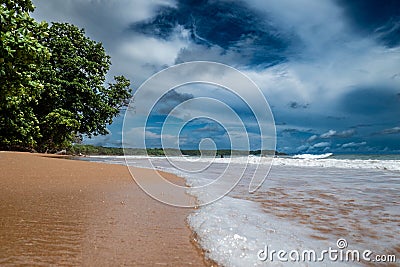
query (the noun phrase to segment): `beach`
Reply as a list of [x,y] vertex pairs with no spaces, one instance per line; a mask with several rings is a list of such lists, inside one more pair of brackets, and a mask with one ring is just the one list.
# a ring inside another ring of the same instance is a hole
[[[187,184],[191,186],[189,192],[196,197],[200,207],[189,214],[188,221],[192,230],[197,234],[196,238],[208,257],[222,266],[234,267],[242,266],[375,266],[377,260],[382,262],[381,257],[385,258],[385,266],[398,266],[400,244],[397,238],[400,234],[400,204],[399,200],[400,184],[400,161],[397,155],[337,155],[327,154],[318,156],[300,155],[274,158],[269,175],[258,190],[254,193],[249,193],[249,184],[256,169],[265,169],[271,162],[268,158],[251,156],[247,157],[204,158],[196,157],[151,157],[141,156],[113,157],[91,157],[87,160],[121,164],[127,163],[133,167],[156,168],[185,178]],[[196,187],[208,184],[217,179],[222,174],[233,179],[242,175],[241,180],[229,194],[209,205],[200,205],[209,201],[209,196],[220,193],[223,184],[215,184],[206,190]],[[261,261],[259,252],[267,248],[269,252],[283,250],[286,254],[286,260],[280,260],[276,256],[262,254]],[[324,255],[323,250],[336,250],[344,255],[342,259]],[[313,258],[303,258],[294,256],[313,251]],[[200,172],[192,172],[205,164],[209,167]],[[292,253],[289,260],[288,252]],[[366,251],[368,256],[362,256]]]
[[[163,204],[146,195],[136,184],[125,166],[73,160],[41,154],[0,152],[0,266],[19,265],[116,266],[202,266],[209,265],[204,259],[202,252],[193,241],[193,235],[186,222],[190,209],[177,208]],[[183,184],[183,179],[171,174],[163,174],[174,183]],[[152,171],[143,169],[138,172],[151,180]]]
[[[96,156],[72,160],[58,156],[38,154],[0,152],[1,179],[0,210],[0,266],[19,265],[115,266],[208,266],[217,264],[221,266],[314,266],[361,266],[372,266],[377,256],[392,257],[386,266],[396,266],[400,247],[397,238],[399,234],[399,160],[395,157],[379,157],[368,159],[360,156],[332,157],[313,159],[293,157],[275,158],[269,175],[257,192],[249,195],[248,188],[251,175],[259,164],[269,164],[267,159],[251,157],[217,158],[198,158],[130,156]],[[124,163],[135,169],[135,173],[151,183],[158,183],[153,174],[155,169],[173,183],[190,186],[189,193],[175,196],[184,199],[190,198],[200,204],[197,209],[186,209],[169,206],[150,198],[137,186]],[[232,168],[225,174],[233,178],[245,168],[242,180],[228,195],[209,205],[200,205],[212,194],[220,191],[217,185],[206,191],[196,190],[196,186],[208,183],[220,175],[230,163]],[[259,252],[268,248],[272,250],[296,251],[301,254],[305,251],[315,251],[316,258],[307,260],[296,258],[283,262],[271,256],[260,261]],[[345,261],[321,256],[321,251],[328,248],[339,249],[342,253],[371,251],[370,260],[360,257]],[[170,160],[187,168],[199,166],[203,163],[212,162],[208,169],[198,173],[185,172],[172,168]],[[339,247],[343,242],[347,246]]]

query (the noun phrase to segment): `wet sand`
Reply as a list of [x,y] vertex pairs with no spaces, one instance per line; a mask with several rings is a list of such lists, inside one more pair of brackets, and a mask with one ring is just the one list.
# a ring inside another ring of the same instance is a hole
[[[123,266],[201,266],[207,265],[200,250],[194,245],[192,234],[186,223],[186,218],[191,209],[175,208],[161,203],[147,196],[134,182],[125,166],[53,158],[38,154],[0,152],[0,266],[12,265]],[[175,183],[182,184],[183,180],[171,174],[162,174]],[[142,169],[139,174],[152,178],[153,171]]]

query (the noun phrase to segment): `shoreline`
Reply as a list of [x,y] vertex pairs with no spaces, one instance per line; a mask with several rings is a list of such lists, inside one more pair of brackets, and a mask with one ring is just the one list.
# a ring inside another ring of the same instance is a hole
[[[3,251],[0,256],[0,264],[28,264],[107,265],[178,266],[182,265],[201,266],[209,266],[214,264],[205,258],[203,251],[193,238],[194,233],[187,223],[187,217],[191,210],[173,207],[160,203],[144,193],[133,180],[126,166],[77,160],[64,156],[15,152],[0,152],[0,166],[3,173],[0,178],[1,192],[0,246]],[[172,174],[163,172],[166,178],[176,183],[185,183],[184,179]],[[138,173],[144,176],[153,173],[139,168]]]

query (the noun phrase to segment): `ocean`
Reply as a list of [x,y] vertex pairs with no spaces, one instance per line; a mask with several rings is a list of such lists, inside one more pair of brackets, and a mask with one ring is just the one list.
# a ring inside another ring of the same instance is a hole
[[[378,261],[393,261],[395,256],[398,264],[400,259],[400,179],[400,155],[303,155],[278,157],[274,159],[268,176],[259,189],[253,193],[249,193],[249,183],[259,164],[269,165],[270,160],[252,156],[248,157],[216,158],[176,157],[171,160],[180,165],[179,169],[164,157],[152,157],[128,156],[128,165],[148,168],[152,167],[176,174],[186,179],[187,184],[193,187],[208,184],[230,168],[225,175],[236,176],[245,171],[238,185],[226,196],[210,204],[198,207],[188,218],[188,222],[196,237],[198,243],[206,252],[206,256],[223,266],[345,266],[372,265]],[[217,187],[206,191],[188,189],[189,193],[195,195],[200,203],[208,200],[208,195],[218,191]],[[118,164],[126,164],[124,157],[88,157],[87,160]],[[195,164],[208,166],[197,172],[184,172],[185,168],[189,169]]]

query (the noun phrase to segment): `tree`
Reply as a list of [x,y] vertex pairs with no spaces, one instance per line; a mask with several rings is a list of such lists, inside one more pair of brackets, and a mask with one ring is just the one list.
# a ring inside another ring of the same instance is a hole
[[40,136],[39,122],[33,110],[33,106],[38,103],[38,99],[44,88],[43,84],[36,71],[50,57],[50,53],[40,42],[47,34],[47,23],[37,23],[27,12],[31,12],[35,9],[30,0],[1,0],[0,5],[0,37],[1,41],[0,54],[0,148],[4,149],[17,148],[26,148],[31,149],[36,145],[36,141]]
[[44,80],[44,89],[40,96],[40,100],[34,109],[37,116],[42,137],[38,139],[38,150],[43,151],[63,148],[69,144],[79,135],[91,136],[101,134],[107,134],[107,124],[111,124],[114,117],[118,115],[122,107],[128,105],[127,100],[131,97],[130,81],[122,76],[114,77],[116,83],[109,83],[105,87],[106,75],[111,64],[110,58],[106,53],[101,43],[96,42],[85,36],[84,30],[68,23],[54,23],[49,29],[49,35],[42,39],[43,43],[51,53],[51,57],[46,66],[40,70],[40,75]]
[[122,76],[114,76],[115,82],[105,85],[106,78],[111,62],[102,45],[86,37],[84,31],[70,24],[54,23],[50,28],[46,22],[38,23],[28,14],[34,10],[31,0],[0,0],[0,37],[1,41],[0,54],[0,149],[25,149],[43,151],[54,150],[70,146],[72,141],[77,140],[83,135],[91,136],[101,134],[107,134],[107,124],[111,124],[114,117],[118,115],[121,107],[126,106],[131,93],[130,81]]

